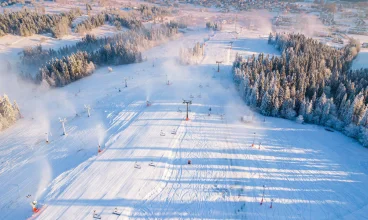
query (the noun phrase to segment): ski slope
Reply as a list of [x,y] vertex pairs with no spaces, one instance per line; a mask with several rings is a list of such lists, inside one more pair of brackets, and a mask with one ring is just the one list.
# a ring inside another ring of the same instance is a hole
[[[250,113],[232,84],[231,63],[237,52],[245,55],[262,52],[278,55],[277,51],[267,45],[267,40],[256,35],[243,34],[236,40],[231,32],[216,33],[206,42],[205,57],[198,66],[181,66],[176,61],[181,44],[189,47],[209,36],[206,31],[190,32],[180,39],[152,49],[144,54],[148,59],[144,63],[115,67],[111,74],[105,69],[101,69],[91,76],[45,94],[40,91],[33,101],[41,99],[47,102],[44,106],[48,121],[40,116],[30,119],[35,111],[27,112],[24,120],[0,135],[0,156],[2,160],[0,182],[6,186],[0,188],[0,194],[5,196],[1,208],[4,219],[23,219],[32,215],[29,201],[22,196],[29,194],[47,207],[35,219],[92,219],[94,209],[104,219],[340,219],[366,219],[367,210],[368,152],[361,145],[337,132],[329,132],[318,126],[297,124],[283,119],[268,118],[255,114],[255,121],[247,124],[240,122],[240,117]],[[58,117],[67,117],[67,136],[63,136]],[[186,122],[184,99],[193,101],[189,114],[190,120]],[[83,104],[90,104],[92,108],[91,118],[87,118]],[[45,144],[45,131],[52,131],[49,144]],[[224,61],[218,74],[215,61]],[[111,214],[115,208],[123,213],[119,216]],[[97,155],[97,144],[102,146],[103,152]],[[229,49],[229,41],[233,41],[233,51]],[[125,78],[129,87],[124,88]],[[152,102],[151,106],[146,105],[147,100]],[[167,78],[172,84],[166,86]],[[187,165],[189,159],[193,164]]]

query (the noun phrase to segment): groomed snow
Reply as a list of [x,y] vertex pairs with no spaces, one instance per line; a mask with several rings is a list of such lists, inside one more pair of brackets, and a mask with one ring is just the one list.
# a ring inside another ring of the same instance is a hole
[[[247,55],[263,52],[278,55],[277,51],[267,44],[267,39],[256,33],[249,35],[244,29],[237,40],[231,30],[216,34],[206,43],[205,56],[199,66],[182,66],[175,62],[181,45],[191,46],[209,36],[205,31],[190,32],[180,39],[152,49],[145,53],[148,61],[138,64],[114,67],[112,73],[108,73],[107,68],[101,68],[93,75],[61,88],[43,91],[39,89],[34,91],[35,97],[22,100],[24,107],[24,118],[11,128],[0,134],[0,171],[1,219],[24,219],[32,215],[29,203],[35,199],[48,206],[36,219],[91,219],[94,209],[104,219],[331,219],[364,219],[367,211],[368,152],[361,145],[337,132],[329,132],[318,126],[298,124],[290,121],[256,115],[254,123],[243,124],[239,120],[249,110],[242,101],[232,82],[231,65],[236,53]],[[190,121],[185,121],[185,107],[182,99],[190,99],[190,94],[194,96],[190,114]],[[67,118],[66,128],[68,135],[63,137],[58,117]],[[91,105],[92,111],[89,119],[83,107],[84,103]],[[224,61],[220,73],[216,72],[216,61]],[[121,217],[111,214],[116,206],[122,213]],[[49,145],[45,143],[46,132],[51,133]],[[103,152],[97,155],[98,143],[102,146]],[[264,184],[265,188],[263,204],[260,206]],[[233,50],[229,50],[230,41],[234,41]],[[146,107],[146,100],[152,101],[152,106]],[[166,78],[172,82],[171,86],[166,85]],[[129,87],[124,88],[125,78]],[[213,109],[209,117],[208,108]],[[160,136],[161,130],[166,136]],[[193,164],[187,165],[189,159]],[[156,166],[149,166],[151,162]]]
[[355,69],[368,68],[368,48],[362,48],[358,55],[353,62],[352,69]]

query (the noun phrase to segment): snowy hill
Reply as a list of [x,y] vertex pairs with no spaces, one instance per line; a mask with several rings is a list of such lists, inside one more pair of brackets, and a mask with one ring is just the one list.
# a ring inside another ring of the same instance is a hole
[[[292,121],[264,117],[254,113],[255,118],[240,122],[250,112],[234,87],[231,71],[231,66],[237,53],[245,56],[262,53],[279,56],[279,51],[267,44],[267,35],[271,30],[271,24],[260,25],[269,18],[258,19],[261,31],[239,28],[229,23],[222,32],[215,33],[195,27],[179,39],[154,48],[144,53],[147,60],[143,63],[113,67],[110,73],[105,66],[92,75],[62,88],[53,89],[17,84],[17,78],[10,74],[9,81],[0,81],[0,91],[9,91],[21,106],[23,117],[16,125],[0,133],[0,203],[1,219],[92,219],[94,210],[103,219],[344,219],[364,219],[367,212],[368,151],[357,142],[337,132],[328,131],[319,126],[298,124]],[[55,48],[74,43],[82,36],[73,35],[58,41],[39,35],[25,38],[6,35],[0,44],[1,56],[15,63],[19,52],[24,46],[35,45],[45,38],[45,48]],[[204,56],[199,65],[183,66],[177,61],[180,47],[190,47],[209,38],[206,42]],[[184,18],[204,23],[202,16],[215,16],[205,12],[193,12]],[[93,31],[101,36],[115,33],[112,26],[105,25]],[[30,203],[36,199],[43,208],[38,215],[32,216]],[[183,99],[192,101],[187,122]],[[364,63],[364,54],[360,54],[355,64],[357,68]],[[63,134],[60,119],[64,119],[67,136]],[[85,105],[91,106],[91,117],[87,115]],[[222,61],[219,73],[215,61]],[[116,207],[121,216],[112,214]],[[249,20],[239,18],[240,24]],[[98,153],[99,144],[103,152]]]
[[[206,37],[206,32],[188,33],[181,39],[150,50],[146,54],[148,61],[138,64],[116,67],[111,74],[104,68],[92,76],[46,94],[39,94],[38,100],[45,100],[45,115],[40,114],[31,119],[32,111],[14,127],[0,135],[1,181],[3,186],[0,190],[2,197],[1,211],[3,219],[24,219],[32,215],[29,202],[34,199],[47,206],[36,219],[83,219],[92,218],[94,209],[104,219],[118,219],[112,213],[115,208],[122,212],[120,219],[141,219],[145,218],[172,219],[273,219],[298,218],[321,219],[362,219],[367,208],[367,197],[366,186],[368,170],[367,151],[354,141],[336,132],[329,132],[318,126],[302,125],[281,119],[267,118],[257,115],[252,123],[244,124],[239,119],[249,110],[242,102],[231,80],[231,63],[239,49],[246,54],[265,52],[272,54],[279,53],[266,44],[266,39],[254,38],[240,38],[236,40],[231,33],[219,33],[206,43],[205,57],[200,66],[180,66],[175,60],[179,52],[179,45],[190,44]],[[189,121],[185,120],[185,106],[181,99],[192,99],[193,103],[190,107]],[[62,136],[62,129],[57,117],[66,117],[67,136]],[[222,59],[225,63],[217,74],[215,61]],[[83,104],[91,104],[91,117],[87,117]],[[98,144],[102,146],[103,153],[97,154]],[[47,130],[49,134],[50,144],[45,143]],[[229,41],[234,41],[233,50],[229,50]],[[173,83],[169,86],[165,84],[167,77]],[[127,78],[128,88],[123,87]],[[147,100],[152,102],[151,106],[146,105]],[[51,97],[59,97],[55,102]],[[151,66],[155,59],[155,67]]]

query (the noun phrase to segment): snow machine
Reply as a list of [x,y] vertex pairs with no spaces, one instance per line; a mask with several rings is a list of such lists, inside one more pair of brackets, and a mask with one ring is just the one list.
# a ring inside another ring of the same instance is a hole
[[165,134],[162,130],[160,133],[160,136],[165,136]]
[[174,134],[175,136],[176,132],[176,129],[173,129],[171,133],[172,134]]
[[149,164],[149,166],[155,167],[155,165],[152,160]]
[[122,213],[120,210],[119,212],[117,208],[115,208],[113,212],[112,213],[112,214],[120,216]]
[[245,115],[247,116],[242,116],[241,118],[241,122],[246,123],[251,123],[253,121],[253,117],[249,115]]

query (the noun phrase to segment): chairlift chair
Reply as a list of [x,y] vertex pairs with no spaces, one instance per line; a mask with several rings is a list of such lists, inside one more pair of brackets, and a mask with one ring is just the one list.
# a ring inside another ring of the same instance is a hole
[[149,166],[155,167],[155,165],[151,159],[151,163],[150,161]]
[[119,211],[118,210],[116,207],[112,213],[113,214],[120,216],[122,213],[123,212]]
[[141,167],[138,163],[137,165],[137,161],[134,166],[134,168],[139,169],[141,169]]
[[98,215],[94,209],[93,216],[93,218],[96,219],[101,219],[101,216],[99,214]]

